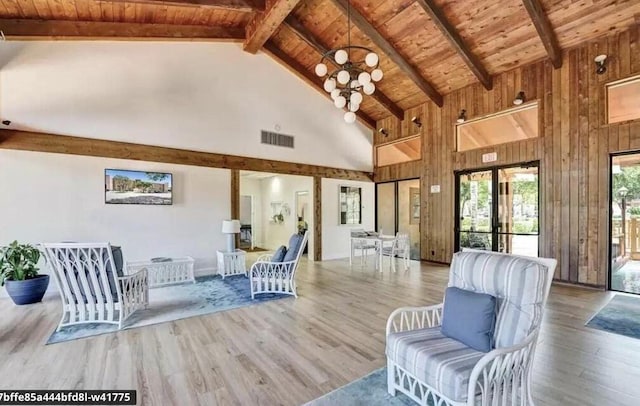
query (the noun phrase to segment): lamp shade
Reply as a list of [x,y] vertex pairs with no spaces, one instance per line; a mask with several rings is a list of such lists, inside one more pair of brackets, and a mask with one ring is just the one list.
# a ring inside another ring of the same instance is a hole
[[222,226],[222,233],[226,234],[230,234],[239,233],[240,231],[240,221],[238,220],[224,220]]

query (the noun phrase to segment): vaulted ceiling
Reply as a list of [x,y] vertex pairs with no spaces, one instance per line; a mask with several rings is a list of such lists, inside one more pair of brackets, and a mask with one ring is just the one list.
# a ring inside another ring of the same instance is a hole
[[[561,51],[605,34],[623,30],[640,22],[640,0],[352,0],[352,43],[372,48],[379,54],[384,77],[373,97],[365,97],[358,117],[371,127],[377,120],[392,115],[402,118],[402,111],[429,100],[441,105],[443,95],[478,81],[488,88],[492,87],[492,75],[548,57],[556,68],[562,64]],[[312,72],[323,51],[345,45],[347,33],[346,0],[123,0],[107,1],[85,0],[0,0],[0,29],[8,39],[75,39],[150,39],[223,40],[242,41],[247,52],[265,51],[321,91],[321,81]]]

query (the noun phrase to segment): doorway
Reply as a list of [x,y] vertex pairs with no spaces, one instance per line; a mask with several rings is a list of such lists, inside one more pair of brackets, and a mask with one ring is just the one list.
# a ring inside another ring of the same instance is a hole
[[478,170],[472,170],[456,172],[456,202],[455,249],[470,248],[537,257],[539,253],[539,162],[526,163]]
[[240,219],[241,229],[239,239],[239,249],[252,250],[255,248],[254,226],[255,222],[255,211],[253,199],[253,196],[249,195],[240,195]]
[[610,200],[609,204],[610,210],[610,244],[609,253],[610,257],[609,286],[611,290],[629,293],[640,294],[640,152],[634,152],[611,155],[610,164]]
[[376,227],[379,232],[386,235],[394,235],[399,232],[408,234],[410,241],[410,259],[415,260],[420,260],[420,208],[421,204],[420,189],[420,179],[409,179],[411,180],[396,181],[376,184]]
[[[304,232],[310,231],[309,229],[310,215],[309,211],[311,206],[310,196],[308,191],[296,191],[295,195],[296,217],[297,221],[296,226],[299,234],[304,234]],[[304,249],[303,254],[308,254],[308,245],[306,245]]]

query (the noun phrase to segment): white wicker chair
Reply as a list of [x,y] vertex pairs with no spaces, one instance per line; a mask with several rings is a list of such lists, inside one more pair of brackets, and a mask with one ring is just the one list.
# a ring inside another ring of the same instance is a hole
[[394,272],[396,271],[396,258],[400,258],[403,262],[404,270],[409,270],[410,244],[410,239],[407,233],[398,232],[395,237],[391,246],[385,246],[381,244],[382,253],[383,257],[387,255],[390,259],[390,265]]
[[251,267],[249,274],[252,300],[256,294],[267,293],[274,293],[292,295],[297,297],[295,278],[295,273],[299,263],[300,258],[308,241],[308,231],[306,231],[303,236],[294,260],[283,262],[271,262],[272,254],[261,255]]
[[57,329],[58,332],[62,327],[86,323],[102,323],[117,324],[119,329],[123,326],[124,321],[137,310],[148,305],[148,291],[147,270],[143,269],[131,275],[117,276],[115,263],[110,243],[43,243],[43,247],[47,261],[53,272],[61,296],[63,313]]
[[[485,292],[498,297],[499,307],[496,326],[496,349],[484,354],[468,348],[463,344],[442,335],[438,329],[441,325],[443,304],[423,307],[406,307],[395,310],[389,317],[386,328],[387,344],[387,378],[388,392],[395,396],[396,391],[400,391],[421,405],[448,406],[479,405],[490,406],[534,405],[531,390],[531,370],[542,317],[557,263],[556,259],[522,257],[496,253],[468,250],[454,255],[449,285]],[[516,288],[522,289],[523,303],[513,303],[511,299],[518,300],[514,294]],[[493,281],[492,276],[497,272],[504,280]],[[428,360],[430,364],[419,364],[418,360]]]

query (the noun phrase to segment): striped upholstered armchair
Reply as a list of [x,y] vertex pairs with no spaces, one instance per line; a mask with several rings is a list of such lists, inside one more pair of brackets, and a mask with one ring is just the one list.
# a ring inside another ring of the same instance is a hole
[[495,297],[495,327],[492,339],[492,349],[487,352],[478,351],[442,333],[443,305],[397,309],[389,317],[386,330],[387,343],[386,347],[388,384],[388,392],[393,395],[400,391],[422,405],[452,406],[473,405],[534,405],[531,393],[531,369],[545,304],[548,296],[556,265],[556,259],[521,257],[490,252],[467,251],[454,254],[450,272],[449,286],[468,291],[484,293]]

